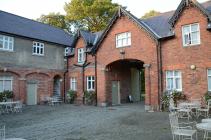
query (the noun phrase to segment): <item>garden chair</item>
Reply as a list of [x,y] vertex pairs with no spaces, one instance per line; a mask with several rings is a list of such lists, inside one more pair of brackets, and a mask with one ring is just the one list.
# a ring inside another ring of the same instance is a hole
[[169,111],[171,112],[175,112],[179,110],[181,108],[179,108],[175,106],[173,98],[170,98],[169,103]]
[[0,125],[0,140],[5,140],[5,125]]
[[191,110],[192,109],[187,106],[185,106],[180,103],[178,106],[178,111],[177,109],[178,117],[181,118],[187,118],[188,120],[189,121],[191,117],[191,112],[192,114]]
[[198,117],[200,116],[209,117],[209,112],[211,108],[211,100],[208,100],[207,104],[205,108],[200,108],[197,110],[198,112],[197,118]]
[[[194,127],[189,124],[196,124],[195,122],[189,123],[191,122],[187,123],[179,123],[178,121],[178,117],[177,113],[170,113],[169,116],[171,128],[172,136],[173,136],[173,140],[175,140],[178,136],[179,138],[179,140],[182,139],[180,140],[188,139],[193,140],[194,134],[196,139],[196,140],[198,139],[197,136],[197,130],[192,128]],[[179,125],[184,125],[182,126]]]
[[14,112],[19,113],[17,112],[22,112],[22,102],[20,101],[18,101],[16,105],[15,103],[14,110]]

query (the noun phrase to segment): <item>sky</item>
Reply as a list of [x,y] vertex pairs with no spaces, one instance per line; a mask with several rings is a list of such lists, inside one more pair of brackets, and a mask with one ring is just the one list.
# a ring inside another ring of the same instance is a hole
[[[65,14],[65,12],[63,8],[65,3],[66,2],[70,2],[70,0],[0,0],[0,10],[1,10],[31,19],[35,19],[39,18],[41,14],[47,14],[51,12],[59,12],[63,14]],[[175,10],[179,4],[181,0],[114,0],[112,1],[118,3],[123,6],[127,6],[127,10],[131,12],[133,14],[138,17],[142,17],[145,13],[153,9],[154,10],[161,12],[166,12],[171,10]],[[208,0],[206,0],[198,0],[198,2],[204,2]]]

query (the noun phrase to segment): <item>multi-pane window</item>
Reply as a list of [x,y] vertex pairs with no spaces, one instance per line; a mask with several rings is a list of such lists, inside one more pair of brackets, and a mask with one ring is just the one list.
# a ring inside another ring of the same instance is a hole
[[126,33],[117,34],[116,37],[116,48],[124,47],[132,45],[131,44],[131,33],[129,32],[124,32]]
[[84,48],[79,48],[78,51],[78,63],[83,63],[85,61],[85,57]]
[[182,91],[182,83],[181,72],[179,71],[166,71],[166,89],[171,91],[173,90]]
[[75,77],[72,77],[70,80],[70,89],[74,91],[78,90],[77,89],[77,82]]
[[87,76],[87,89],[88,91],[93,90],[95,90],[95,77],[93,76]]
[[32,53],[34,55],[38,55],[43,56],[44,54],[44,43],[37,42],[33,42],[33,46]]
[[208,74],[208,91],[211,91],[211,69],[208,69],[207,76]]
[[197,23],[194,24],[186,25],[182,27],[183,44],[183,46],[197,45],[200,44],[200,33],[199,24]]
[[7,90],[12,91],[12,84],[13,78],[10,76],[1,76],[0,79],[0,92],[6,91]]
[[13,51],[14,45],[14,38],[12,37],[1,35],[0,36],[0,50],[11,51]]

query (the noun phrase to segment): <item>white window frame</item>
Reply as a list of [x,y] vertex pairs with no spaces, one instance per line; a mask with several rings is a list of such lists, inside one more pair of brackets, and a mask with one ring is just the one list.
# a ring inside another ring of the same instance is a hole
[[[87,91],[94,91],[95,89],[95,76],[87,76],[86,80],[87,79],[86,81],[87,83]],[[89,88],[89,81],[91,85],[91,88]],[[90,78],[90,79],[89,80],[89,78]]]
[[[32,53],[33,55],[44,56],[45,52],[45,47],[44,43],[33,41],[32,49]],[[43,50],[41,54],[41,48]],[[35,53],[34,51],[35,48]],[[39,49],[39,53],[38,51]],[[38,46],[38,44],[39,44],[39,45]]]
[[[200,27],[199,23],[193,23],[195,24],[191,24],[182,26],[182,31],[183,45],[185,47],[189,46],[200,45],[201,44],[200,33]],[[198,32],[196,33],[198,33],[198,40],[197,38],[198,42],[198,43],[193,44],[192,35],[194,33]],[[198,25],[198,30],[196,31],[192,31],[192,26],[194,25]],[[189,36],[187,37],[191,40],[189,40],[190,43],[189,44],[185,44],[185,36]],[[189,33],[186,33],[184,32],[185,28],[189,28]]]
[[11,76],[0,76],[0,81],[4,82],[3,83],[3,89],[4,90],[0,91],[1,92],[5,91],[5,81],[11,81],[11,85],[10,89],[12,89],[10,91],[14,90],[13,89],[13,77]]
[[[169,70],[167,71],[166,72],[166,90],[171,91],[173,90],[182,91],[182,76],[182,72],[179,70]],[[171,79],[169,78],[173,79],[173,85],[172,89],[168,89],[168,79]],[[180,80],[180,86],[181,88],[179,89],[176,88],[176,79],[179,78]],[[173,73],[172,77],[168,77],[168,72],[173,72]],[[176,71],[177,72],[179,72],[179,75],[177,76],[175,76]]]
[[[131,46],[131,32],[123,32],[125,33],[116,34],[116,48],[128,47]],[[126,44],[124,44],[124,42],[122,41],[126,40]],[[121,44],[117,43],[120,42],[121,42]]]
[[[14,51],[14,38],[9,36],[1,35],[0,36],[0,42],[4,43],[2,44],[3,46],[3,48],[0,48],[0,50],[5,51],[10,51],[10,52]],[[11,48],[10,46],[11,44]],[[8,45],[5,45],[6,44]]]
[[211,77],[211,75],[209,75],[209,69],[211,72],[211,68],[208,68],[207,71],[207,85],[208,91],[211,91],[211,89],[209,89],[209,77]]
[[77,82],[76,77],[71,77],[70,80],[70,90],[77,91]]
[[84,48],[78,48],[78,62],[79,64],[83,64],[85,60],[85,55]]

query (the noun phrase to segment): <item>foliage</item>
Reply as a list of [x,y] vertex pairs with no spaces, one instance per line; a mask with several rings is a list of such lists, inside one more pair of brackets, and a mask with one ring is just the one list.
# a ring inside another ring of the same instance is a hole
[[181,91],[175,91],[177,90],[173,91],[172,92],[172,97],[174,101],[174,104],[177,106],[178,101],[181,100],[186,100],[186,96],[184,94],[183,95]]
[[175,90],[171,92],[167,91],[164,92],[162,98],[161,96],[162,110],[166,110],[169,108],[169,104],[171,97],[173,100],[176,107],[178,102],[178,101],[182,100],[186,100],[186,96],[180,91],[177,91]]
[[94,102],[95,100],[96,102],[96,95],[95,91],[85,91],[84,94],[84,96],[86,104],[93,104]]
[[68,103],[73,103],[77,96],[77,92],[72,90],[69,90],[67,93],[67,99]]
[[150,12],[145,13],[145,15],[140,18],[145,19],[150,18],[156,16],[160,14],[160,12],[153,10],[148,11]]
[[211,100],[211,92],[209,91],[207,91],[204,96],[207,103],[208,100]]
[[71,22],[74,21],[75,21],[75,25],[79,27],[74,27],[77,28],[86,28],[89,30],[94,32],[103,30],[106,26],[116,10],[117,10],[118,4],[114,3],[112,3],[112,0],[72,0],[68,3],[66,3],[64,8],[67,14],[66,15],[66,19]]
[[67,22],[65,18],[65,15],[63,15],[59,13],[50,13],[47,15],[41,15],[40,18],[37,19],[37,21],[47,24],[48,24],[55,27],[63,29],[68,32],[72,32],[70,30],[70,25],[71,27],[70,23]]
[[0,102],[5,101],[7,101],[7,99],[12,99],[14,95],[13,91],[6,90],[2,92],[0,92]]

